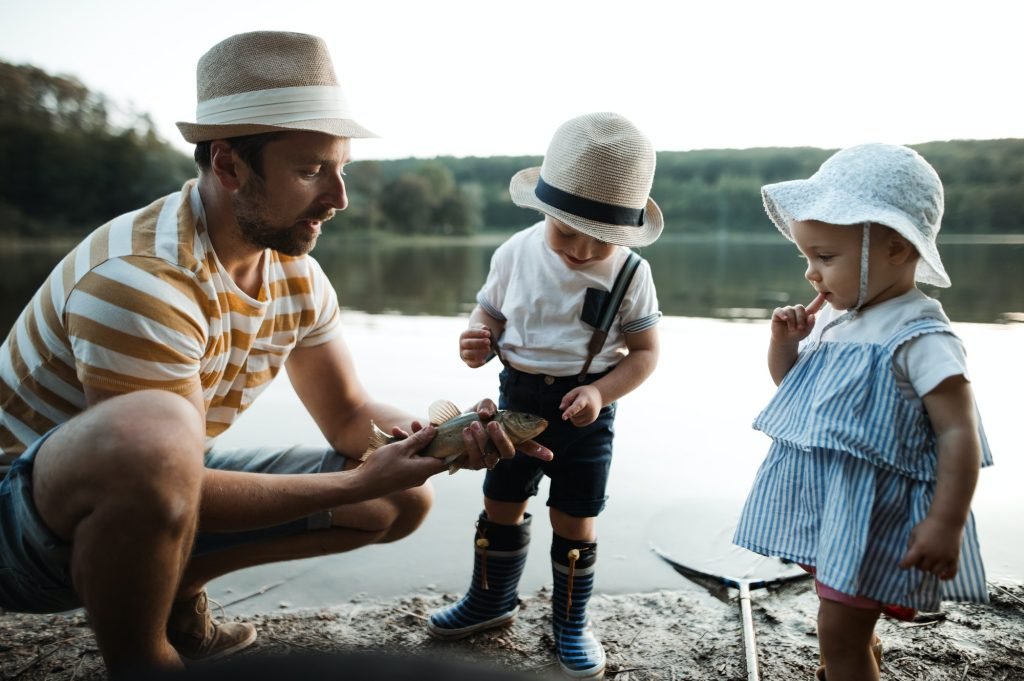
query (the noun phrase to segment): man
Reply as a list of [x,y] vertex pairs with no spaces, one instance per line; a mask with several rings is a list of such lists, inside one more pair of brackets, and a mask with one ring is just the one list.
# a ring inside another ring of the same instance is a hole
[[[216,623],[211,618],[203,586],[212,578],[250,565],[343,551],[406,536],[421,523],[433,500],[425,480],[445,467],[441,461],[416,455],[436,433],[392,407],[372,401],[358,381],[352,359],[340,335],[336,295],[314,259],[307,257],[327,219],[348,205],[342,171],[349,159],[350,138],[372,136],[350,117],[323,40],[301,33],[258,32],[232,36],[211,49],[199,61],[197,123],[178,123],[184,138],[196,144],[199,178],[170,196],[100,227],[61,262],[26,309],[0,350],[0,465],[11,466],[0,487],[0,609],[48,613],[84,606],[112,674],[142,666],[178,667],[181,656],[196,659],[225,655],[253,643],[256,630],[243,622]],[[283,367],[331,446],[222,452],[208,448]],[[482,468],[489,440],[502,458],[514,455],[512,443],[496,423],[475,424],[463,433],[470,468]],[[408,438],[380,449],[363,464],[372,421]],[[547,459],[552,453],[531,441],[519,450]],[[486,399],[476,408],[486,422],[496,407]]]

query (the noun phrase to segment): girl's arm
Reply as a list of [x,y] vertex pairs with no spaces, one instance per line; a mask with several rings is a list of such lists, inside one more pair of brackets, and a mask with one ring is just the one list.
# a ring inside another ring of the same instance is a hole
[[774,382],[778,386],[797,360],[800,341],[807,337],[813,329],[816,315],[825,301],[825,295],[820,292],[808,306],[800,305],[790,306],[774,309],[771,318],[771,340],[768,353],[768,368]]
[[946,379],[921,399],[936,435],[938,460],[935,493],[926,517],[912,529],[906,553],[900,563],[901,568],[915,567],[943,579],[951,579],[957,572],[962,533],[967,520],[980,469],[981,449],[971,386],[963,375],[956,375]]

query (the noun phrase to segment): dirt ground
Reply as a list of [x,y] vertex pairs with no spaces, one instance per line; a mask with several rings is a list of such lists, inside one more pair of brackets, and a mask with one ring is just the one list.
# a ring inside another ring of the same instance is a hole
[[[512,626],[482,633],[461,642],[432,641],[423,625],[431,610],[456,599],[454,594],[413,596],[389,601],[361,601],[321,610],[268,613],[249,618],[260,630],[256,645],[236,657],[236,664],[250,664],[261,655],[271,659],[294,655],[300,661],[313,652],[340,655],[366,651],[421,655],[432,661],[445,660],[485,670],[490,665],[528,677],[546,678],[557,672],[550,629],[550,594],[544,590],[523,599],[521,613]],[[595,627],[608,653],[607,678],[619,681],[673,680],[746,680],[740,615],[735,591],[712,593],[690,590],[593,597],[591,611]],[[947,610],[912,623],[883,620],[877,629],[885,645],[883,680],[1024,680],[1024,584],[991,585],[991,604],[947,604]],[[7,613],[0,615],[0,679],[105,679],[102,662],[83,614],[44,616]],[[755,591],[752,599],[761,679],[813,679],[818,658],[814,622],[817,601],[809,582],[801,582],[770,591]],[[353,678],[340,673],[333,678]]]

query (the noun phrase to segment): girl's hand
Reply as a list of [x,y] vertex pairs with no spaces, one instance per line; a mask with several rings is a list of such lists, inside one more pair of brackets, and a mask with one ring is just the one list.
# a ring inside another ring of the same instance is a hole
[[563,410],[562,418],[571,422],[578,427],[589,425],[596,420],[603,405],[602,396],[599,390],[592,385],[585,385],[573,389],[562,398],[559,408]]
[[459,344],[460,357],[465,364],[471,368],[477,368],[484,365],[490,355],[492,342],[490,329],[485,324],[475,324],[461,333]]
[[929,516],[912,528],[908,542],[908,549],[898,566],[905,569],[915,567],[924,572],[932,574],[942,580],[952,579],[957,574],[959,553],[963,530],[963,526],[959,524],[952,524]]
[[825,301],[825,293],[820,293],[806,306],[802,305],[788,306],[774,309],[771,318],[771,334],[773,342],[783,344],[797,343],[807,337],[813,329],[816,315]]

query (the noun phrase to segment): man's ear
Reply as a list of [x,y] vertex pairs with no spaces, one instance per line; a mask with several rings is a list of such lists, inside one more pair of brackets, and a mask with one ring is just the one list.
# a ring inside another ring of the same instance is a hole
[[229,191],[237,191],[244,182],[244,174],[248,170],[235,153],[229,143],[225,140],[214,140],[210,146],[211,168],[213,174],[221,185]]

